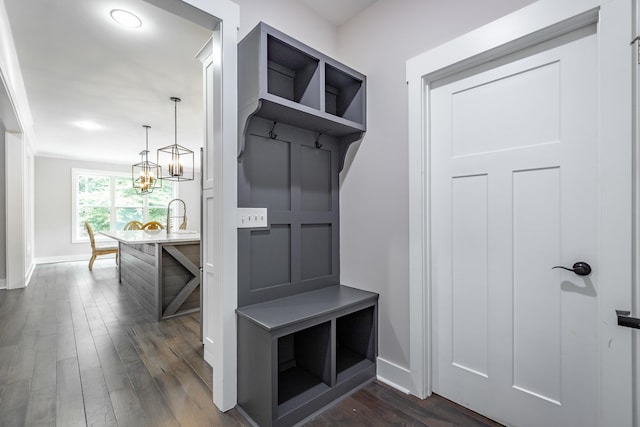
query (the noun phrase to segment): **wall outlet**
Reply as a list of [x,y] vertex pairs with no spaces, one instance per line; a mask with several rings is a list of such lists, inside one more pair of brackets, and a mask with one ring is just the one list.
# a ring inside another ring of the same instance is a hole
[[263,228],[268,227],[267,214],[267,208],[237,208],[237,228]]

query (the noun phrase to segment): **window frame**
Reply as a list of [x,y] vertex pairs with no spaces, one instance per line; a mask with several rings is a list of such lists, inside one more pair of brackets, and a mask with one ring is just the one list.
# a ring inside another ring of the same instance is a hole
[[[116,222],[116,218],[118,206],[116,204],[116,178],[131,178],[130,173],[110,170],[99,170],[76,168],[72,168],[71,191],[71,217],[71,243],[85,243],[89,242],[89,237],[81,237],[76,235],[76,231],[79,229],[78,218],[78,204],[77,206],[78,197],[77,190],[79,177],[86,176],[106,177],[110,178],[109,205],[108,204],[111,229],[113,231],[113,227]],[[148,218],[149,212],[149,205],[147,197],[143,196],[143,218]],[[172,184],[172,198],[178,198],[178,185]],[[95,234],[95,241],[106,241],[110,239],[99,234]]]

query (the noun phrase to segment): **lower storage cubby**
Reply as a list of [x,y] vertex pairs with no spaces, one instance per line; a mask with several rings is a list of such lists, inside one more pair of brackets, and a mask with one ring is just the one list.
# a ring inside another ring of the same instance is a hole
[[318,290],[238,308],[238,408],[259,426],[292,426],[365,383],[375,378],[377,349],[377,294],[340,285],[336,285]]
[[278,406],[297,397],[301,400],[306,400],[316,393],[307,393],[314,390],[318,393],[329,387],[331,383],[331,364],[330,349],[331,327],[330,321],[319,325],[278,338]]
[[375,353],[376,343],[375,339],[374,306],[340,317],[336,319],[336,366],[337,382],[343,381],[368,365],[375,363]]

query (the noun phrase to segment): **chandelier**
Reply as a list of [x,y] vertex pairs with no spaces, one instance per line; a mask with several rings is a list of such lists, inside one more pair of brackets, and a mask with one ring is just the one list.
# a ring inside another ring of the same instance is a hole
[[182,99],[175,97],[169,99],[174,102],[174,144],[161,148],[157,149],[157,159],[158,165],[166,165],[165,174],[160,178],[172,181],[187,181],[194,180],[194,152],[178,144],[177,127],[177,104]]
[[[150,127],[149,125],[144,125],[146,136],[146,142],[145,149],[139,153],[141,157],[141,161],[132,166],[132,177],[133,187],[136,191],[137,194],[147,194],[152,193],[158,182],[158,178],[162,176],[161,167],[157,164],[149,161],[148,156],[149,152],[148,147],[148,131]],[[161,187],[161,183],[157,187]]]

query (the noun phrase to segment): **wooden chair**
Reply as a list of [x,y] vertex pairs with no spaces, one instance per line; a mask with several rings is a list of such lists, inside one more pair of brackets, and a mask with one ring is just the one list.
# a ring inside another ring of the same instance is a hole
[[95,260],[97,256],[104,255],[115,254],[116,264],[118,263],[118,247],[96,247],[94,235],[92,228],[89,223],[85,221],[85,226],[89,235],[92,251],[92,256],[89,262],[89,269],[91,272]]
[[144,230],[160,229],[164,229],[164,226],[160,223],[156,221],[151,221],[146,223],[142,226],[143,231]]
[[123,230],[141,230],[143,226],[143,224],[139,221],[132,220],[134,221],[130,221],[124,226]]

